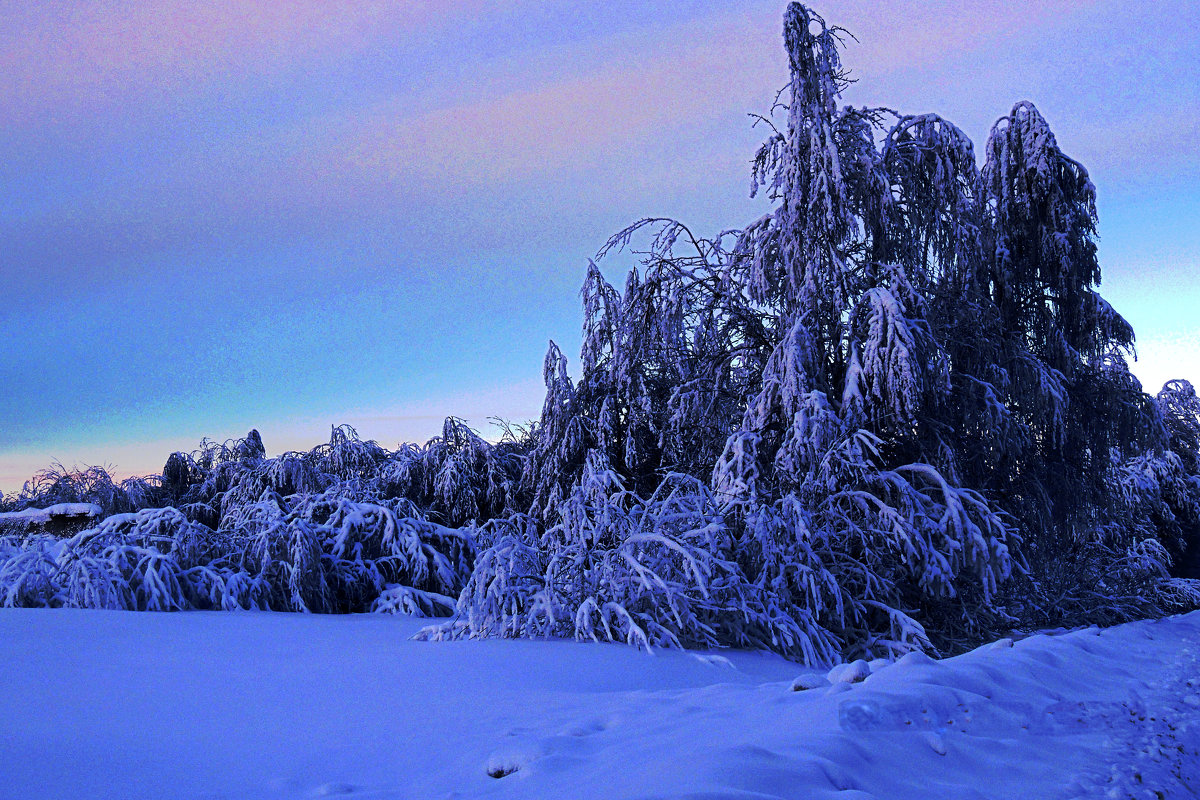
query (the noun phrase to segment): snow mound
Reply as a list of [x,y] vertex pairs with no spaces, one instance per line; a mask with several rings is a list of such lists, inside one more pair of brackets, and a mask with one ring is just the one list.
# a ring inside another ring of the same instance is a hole
[[858,683],[866,679],[871,673],[871,668],[867,661],[860,659],[852,662],[838,665],[832,668],[827,674],[827,679],[831,684],[844,683]]

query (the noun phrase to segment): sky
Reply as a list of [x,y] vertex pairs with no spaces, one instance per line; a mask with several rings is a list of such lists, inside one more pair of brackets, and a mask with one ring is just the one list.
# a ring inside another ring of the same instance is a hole
[[[330,424],[348,423],[385,446],[428,439],[453,414],[486,431],[489,417],[536,418],[542,402],[541,364],[549,339],[574,356],[580,341],[579,291],[587,263],[611,233],[644,216],[672,216],[709,233],[744,225],[770,208],[748,197],[750,159],[764,132],[747,115],[766,111],[787,78],[780,33],[784,2],[489,0],[0,0],[0,492],[12,491],[41,466],[102,464],[122,475],[158,472],[170,452],[259,430],[271,454],[327,441]],[[992,123],[1021,99],[1037,103],[1065,151],[1087,165],[1098,188],[1104,295],[1139,333],[1136,373],[1150,392],[1172,377],[1200,378],[1200,4],[1185,0],[1150,3],[842,0],[816,9],[855,34],[843,57],[857,79],[845,101],[942,115],[966,130],[980,153]]]

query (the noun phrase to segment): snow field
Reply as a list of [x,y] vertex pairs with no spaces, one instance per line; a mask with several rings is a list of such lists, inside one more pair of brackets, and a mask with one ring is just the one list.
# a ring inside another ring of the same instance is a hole
[[819,798],[1188,798],[1200,787],[1200,613],[1151,622],[999,642],[942,662],[914,653],[895,662],[843,665],[827,676],[767,654],[662,652],[650,656],[620,645],[501,640],[429,643],[410,640],[420,621],[377,615],[331,616],[204,612],[165,614],[20,609],[0,611],[0,798],[299,798],[338,795],[350,798]]

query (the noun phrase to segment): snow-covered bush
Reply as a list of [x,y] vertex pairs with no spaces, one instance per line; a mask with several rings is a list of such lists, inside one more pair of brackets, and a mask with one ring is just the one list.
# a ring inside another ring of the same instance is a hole
[[[475,547],[470,530],[450,529],[426,520],[424,511],[405,498],[386,498],[386,480],[378,473],[390,455],[373,443],[358,443],[350,429],[335,429],[334,441],[311,454],[287,454],[275,459],[266,458],[257,434],[225,445],[204,444],[196,454],[171,456],[162,483],[184,501],[179,509],[170,506],[113,514],[70,539],[6,537],[0,550],[0,599],[4,604],[150,610],[255,608],[294,611],[337,612],[379,610],[430,615],[448,614],[473,565]],[[322,469],[360,476],[341,481]]]
[[1186,380],[1174,380],[1166,383],[1155,398],[1155,403],[1161,414],[1169,449],[1178,455],[1187,474],[1192,475],[1200,474],[1200,401],[1192,384]]
[[306,455],[305,459],[316,473],[327,476],[335,481],[347,481],[361,478],[374,474],[380,463],[387,459],[387,451],[375,442],[361,440],[356,430],[348,425],[334,426],[331,432],[330,442],[315,448]]
[[46,607],[58,604],[56,549],[58,542],[50,537],[41,536],[20,542],[13,537],[0,537],[0,607]]
[[190,580],[199,573],[189,573],[189,567],[199,567],[205,548],[209,546],[199,525],[190,521],[175,508],[162,508],[111,516],[98,525],[63,542],[58,555],[56,582],[60,590],[55,604],[70,607],[162,611],[183,609],[191,605]]
[[323,537],[324,547],[338,586],[334,593],[350,605],[344,610],[362,610],[386,590],[391,590],[390,599],[383,602],[394,605],[403,595],[409,603],[420,596],[422,609],[445,608],[445,596],[457,596],[472,562],[475,548],[470,535],[426,521],[409,501],[403,499],[368,501],[350,499],[334,489],[322,495],[293,497],[292,517],[317,527]]
[[[628,489],[600,452],[592,450],[587,457],[580,482],[556,508],[552,524],[541,534],[536,519],[526,516],[491,522],[491,546],[481,552],[453,620],[424,633],[431,638],[470,636],[564,636],[625,642],[639,646],[737,646],[770,649],[810,662],[830,662],[846,647],[878,654],[900,653],[929,643],[921,624],[901,610],[906,587],[928,584],[938,596],[954,596],[961,573],[971,573],[981,584],[980,594],[987,598],[1010,569],[1003,528],[985,503],[968,490],[952,490],[928,468],[882,476],[877,497],[862,487],[792,493],[771,505],[745,499],[736,501],[692,477],[667,475],[652,496],[642,499]],[[848,477],[848,470],[822,477],[832,484]],[[825,470],[840,458],[824,453]]]
[[651,497],[642,499],[629,490],[597,450],[588,454],[580,482],[554,510],[554,524],[539,534],[537,520],[525,515],[491,522],[490,546],[481,552],[451,621],[424,631],[426,638],[473,636],[569,636],[583,640],[618,641],[641,647],[707,647],[730,645],[777,649],[798,657],[829,657],[828,633],[809,631],[786,613],[770,614],[740,569],[715,496],[704,483],[684,475],[668,475]]

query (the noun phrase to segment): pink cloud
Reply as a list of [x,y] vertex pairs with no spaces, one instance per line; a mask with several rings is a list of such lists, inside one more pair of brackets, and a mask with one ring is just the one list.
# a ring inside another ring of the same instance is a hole
[[[766,109],[775,88],[787,82],[786,63],[780,40],[779,15],[763,10],[772,4],[755,5],[755,9],[723,14],[602,43],[608,57],[587,73],[563,79],[549,73],[529,76],[521,89],[470,103],[413,113],[404,98],[321,123],[328,150],[314,161],[367,182],[379,180],[403,184],[414,179],[495,182],[587,168],[594,160],[705,120]],[[876,73],[919,68],[986,44],[992,37],[1033,27],[1082,5],[1078,0],[1057,0],[1028,7],[1019,15],[1003,4],[939,2],[917,15],[908,4],[847,3],[838,9],[839,22],[856,32],[862,43],[848,42],[848,62],[858,73]],[[580,53],[580,60],[590,60],[593,52]]]
[[[995,37],[1012,37],[1026,31],[1069,24],[1068,17],[1104,0],[1039,0],[1015,4],[985,0],[925,0],[918,6],[905,2],[881,2],[848,2],[830,10],[830,22],[848,29],[858,40],[847,39],[848,65],[859,76],[923,67],[952,56],[987,46],[995,46]],[[1011,38],[1005,46],[1015,45]]]
[[[517,180],[564,171],[577,172],[618,151],[717,113],[740,113],[760,106],[770,96],[770,87],[782,80],[786,63],[776,43],[775,29],[763,25],[762,15],[724,15],[715,27],[710,19],[655,32],[653,36],[619,37],[562,54],[561,70],[552,65],[521,80],[493,80],[520,88],[496,93],[481,100],[414,112],[405,97],[324,120],[302,135],[320,154],[295,153],[359,181],[401,183],[436,181],[444,177],[469,183]],[[570,74],[579,62],[592,65],[581,74]],[[604,51],[606,58],[596,59],[596,49]]]
[[[695,147],[694,130],[728,125],[729,137],[705,147],[706,157],[746,163],[757,135],[740,136],[749,124],[743,113],[764,110],[786,78],[778,4],[764,1],[723,13],[566,46],[532,60],[513,59],[475,65],[470,91],[481,99],[431,109],[406,94],[375,106],[348,109],[226,148],[196,153],[154,187],[140,187],[127,206],[106,210],[122,223],[148,206],[169,218],[149,220],[146,229],[168,229],[190,213],[285,220],[353,216],[456,194],[461,205],[463,187],[487,187],[492,198],[503,194],[505,185],[599,181],[603,186],[582,185],[578,194],[613,192],[654,181],[694,185],[697,177],[682,178],[670,144],[685,138]],[[918,14],[907,4],[846,3],[838,9],[839,21],[859,34],[862,44],[848,43],[848,62],[864,73],[909,70],[919,76],[923,67],[1047,24],[1049,18],[1066,25],[1078,3],[1062,1],[1029,6],[1016,15],[1007,7],[980,0],[968,6],[941,2]],[[325,45],[369,22],[369,5],[321,35]],[[262,40],[276,12],[265,12],[242,38]],[[311,25],[287,22],[294,41],[303,43]],[[429,24],[431,2],[409,24]],[[147,189],[162,201],[141,202]],[[454,0],[465,14],[473,0]]]
[[9,13],[0,23],[0,115],[5,124],[37,122],[119,104],[146,92],[180,93],[189,81],[201,81],[218,74],[268,73],[291,66],[306,57],[323,51],[353,51],[389,35],[402,35],[439,26],[465,15],[512,7],[512,0],[497,3],[486,0],[282,0],[95,0],[75,3],[38,3]]
[[1169,105],[1164,107],[1136,108],[1130,113],[1107,115],[1101,118],[1081,117],[1067,120],[1058,137],[1061,146],[1085,164],[1100,165],[1093,179],[1107,178],[1110,173],[1124,176],[1137,175],[1140,167],[1150,163],[1162,171],[1176,171],[1180,174],[1195,173],[1200,162],[1200,110],[1190,105]]

